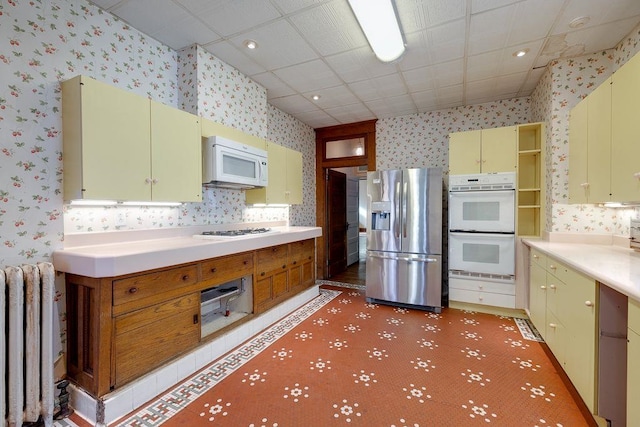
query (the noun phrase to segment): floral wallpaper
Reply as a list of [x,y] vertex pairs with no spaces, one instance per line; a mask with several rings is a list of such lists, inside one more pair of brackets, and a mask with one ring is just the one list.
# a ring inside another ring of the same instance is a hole
[[617,209],[600,207],[596,205],[568,205],[568,156],[569,152],[568,129],[569,111],[631,57],[640,50],[640,25],[615,48],[590,55],[553,61],[548,67],[532,96],[532,121],[545,121],[547,130],[546,149],[547,153],[546,164],[547,196],[546,229],[553,232],[587,232],[608,233],[629,235],[629,217],[639,214],[633,208]]
[[448,169],[448,135],[452,132],[507,126],[530,122],[530,98],[518,98],[514,99],[454,108],[418,114],[379,120],[376,124],[376,169],[387,169],[417,167],[442,167],[446,176]]

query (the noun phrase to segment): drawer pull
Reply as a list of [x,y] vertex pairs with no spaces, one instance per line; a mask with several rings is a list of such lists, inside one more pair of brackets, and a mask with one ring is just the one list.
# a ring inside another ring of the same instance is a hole
[[185,281],[189,280],[189,275],[183,275],[182,278],[183,281]]
[[534,254],[533,257],[534,259],[538,259],[539,257],[539,256]]
[[285,269],[286,267],[286,265],[282,265],[282,268]]
[[312,256],[309,256],[308,259],[311,260],[312,258]]
[[278,248],[274,247],[273,249],[272,247],[272,252],[275,252],[273,253],[277,252]]
[[134,287],[130,288],[128,292],[131,294],[135,294],[138,290],[138,288],[137,287]]
[[211,268],[210,272],[212,273],[216,273],[217,272],[217,268]]
[[591,301],[587,300],[586,302],[585,300],[585,306],[589,307],[593,307],[594,305],[595,304]]
[[554,328],[554,330],[557,326],[557,325],[553,323],[549,323],[549,327]]
[[549,268],[553,270],[555,270],[557,267],[554,265],[550,265],[550,267]]
[[540,289],[545,290],[546,290],[546,286],[542,285],[541,284]]
[[297,263],[297,261],[293,261],[293,265],[296,265]]
[[259,275],[264,276],[265,274],[265,272],[261,272],[261,274]]
[[244,260],[243,263],[244,265],[248,265],[249,261],[248,263],[248,260]]
[[198,316],[199,318],[198,314],[194,314],[193,317],[193,324],[198,324]]
[[478,287],[479,290],[483,290],[483,286],[481,285],[479,286]]

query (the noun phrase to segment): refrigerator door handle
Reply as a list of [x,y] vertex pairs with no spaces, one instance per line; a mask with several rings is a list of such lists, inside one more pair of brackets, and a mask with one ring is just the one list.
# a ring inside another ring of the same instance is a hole
[[402,202],[402,220],[403,238],[407,238],[407,182],[403,180],[403,185]]
[[397,256],[389,255],[384,255],[369,253],[368,256],[379,259],[400,260],[410,262],[428,262],[426,263],[433,262],[437,262],[438,260],[434,258],[424,257]]
[[[395,206],[394,232],[396,238],[400,238],[400,224],[398,219],[400,218],[400,210],[401,208],[400,203],[396,203]],[[395,190],[396,196],[396,200],[397,200],[401,197],[400,190],[400,183],[396,181]]]

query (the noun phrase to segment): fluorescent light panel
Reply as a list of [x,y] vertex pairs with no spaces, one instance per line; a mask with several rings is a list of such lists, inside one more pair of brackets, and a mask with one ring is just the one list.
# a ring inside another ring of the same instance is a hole
[[404,42],[394,8],[391,0],[348,0],[351,7],[371,47],[378,59],[384,62],[390,62],[399,58],[405,50]]

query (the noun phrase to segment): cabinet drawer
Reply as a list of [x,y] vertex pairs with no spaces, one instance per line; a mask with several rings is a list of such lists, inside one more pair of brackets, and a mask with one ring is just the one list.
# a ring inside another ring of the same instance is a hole
[[296,264],[304,261],[308,261],[312,260],[314,255],[315,243],[313,239],[306,240],[292,243],[289,244],[289,258],[291,263]]
[[201,264],[201,273],[203,281],[209,281],[211,285],[223,283],[253,273],[253,253],[249,252],[240,254],[216,258],[206,261]]
[[629,298],[628,301],[628,328],[640,335],[640,302]]
[[[177,288],[188,286],[196,283],[198,278],[196,265],[189,265],[183,267],[132,277],[126,279],[116,280],[113,283],[113,303],[114,307],[124,304],[142,300],[149,297],[156,297],[161,293],[173,290]],[[141,301],[141,305],[133,308],[141,308],[145,303]]]
[[452,288],[449,288],[449,294],[450,300],[455,301],[463,302],[509,308],[515,308],[515,295],[510,295],[476,291]]
[[547,258],[547,256],[538,250],[533,248],[531,248],[530,257],[531,262],[539,265],[543,267],[544,268],[546,268]]
[[474,291],[496,293],[510,295],[515,295],[515,283],[504,283],[476,280],[468,280],[450,276],[449,281],[449,289],[453,288],[463,290],[470,290]]
[[116,332],[114,340],[114,349],[115,367],[114,376],[115,386],[119,386],[159,366],[166,361],[195,346],[200,341],[199,298],[192,294],[171,303],[159,304],[116,318]]
[[566,297],[566,285],[555,276],[547,271],[546,276],[546,310],[553,312],[557,317],[558,313],[558,308],[563,309],[562,302],[564,302],[563,297]]
[[287,260],[287,245],[285,244],[262,249],[256,252],[256,269],[259,276],[270,271],[286,268]]

